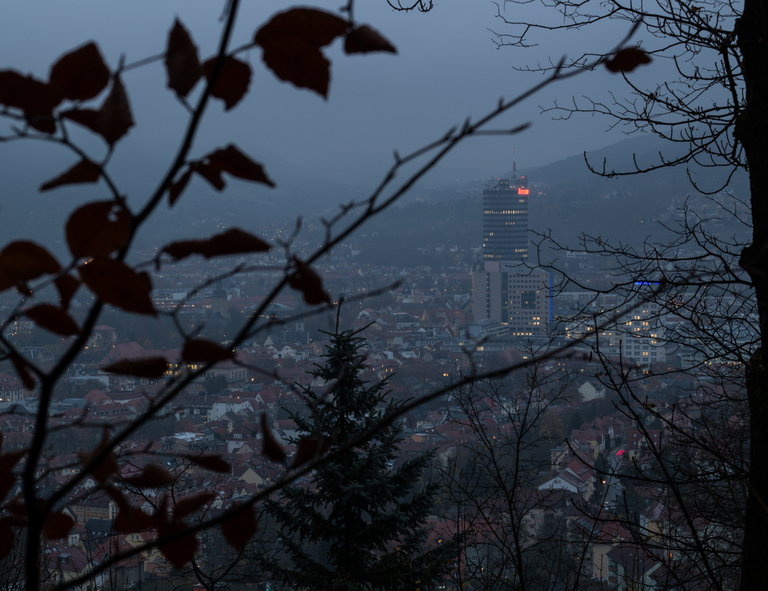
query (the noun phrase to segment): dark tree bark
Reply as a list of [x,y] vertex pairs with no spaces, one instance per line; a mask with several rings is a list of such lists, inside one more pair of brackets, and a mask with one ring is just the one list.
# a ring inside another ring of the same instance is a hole
[[766,572],[765,554],[768,548],[768,509],[766,502],[768,491],[768,381],[763,359],[763,351],[768,350],[768,248],[768,75],[768,5],[758,0],[745,0],[743,13],[737,24],[738,45],[741,51],[746,103],[736,123],[735,135],[744,147],[749,173],[753,231],[752,242],[742,253],[740,264],[748,272],[753,283],[757,305],[762,343],[761,349],[754,353],[748,367],[747,384],[750,412],[750,489],[746,510],[746,523],[741,584],[742,589],[755,589],[764,584]]

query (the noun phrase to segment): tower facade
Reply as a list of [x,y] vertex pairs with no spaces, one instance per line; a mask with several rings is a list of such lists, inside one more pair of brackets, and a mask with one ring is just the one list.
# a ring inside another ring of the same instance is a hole
[[527,268],[524,264],[528,258],[528,218],[529,190],[527,177],[513,177],[509,179],[498,179],[497,183],[483,191],[483,266],[473,273],[473,313],[475,321],[486,319],[495,320],[507,325],[509,334],[521,336],[545,335],[550,318],[550,274],[539,270]]
[[228,319],[228,294],[223,288],[220,280],[212,294],[212,298],[211,315],[220,314],[223,319]]
[[483,191],[483,257],[485,261],[499,261],[518,262],[528,258],[528,201],[529,191],[526,177],[522,176],[518,178],[506,179],[498,179],[498,184]]
[[546,334],[551,315],[551,277],[549,273],[538,269],[521,269],[518,263],[506,263],[502,261],[486,261],[483,270],[476,271],[473,275],[473,314],[475,321],[483,319],[493,319],[509,326],[507,333],[516,336],[534,336]]

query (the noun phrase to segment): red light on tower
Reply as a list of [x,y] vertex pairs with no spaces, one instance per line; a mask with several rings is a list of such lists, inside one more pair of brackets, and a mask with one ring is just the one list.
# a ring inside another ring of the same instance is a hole
[[518,188],[518,195],[528,195],[529,193],[529,189],[523,188]]

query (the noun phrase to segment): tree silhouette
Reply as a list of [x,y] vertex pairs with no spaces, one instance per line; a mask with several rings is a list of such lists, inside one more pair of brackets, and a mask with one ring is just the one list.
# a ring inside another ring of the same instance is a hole
[[[742,365],[711,374],[716,383],[736,381],[722,405],[741,388],[746,389],[741,418],[750,422],[748,462],[728,457],[702,442],[698,444],[708,448],[727,474],[739,474],[747,486],[742,550],[738,560],[740,575],[723,577],[713,566],[718,560],[717,550],[702,547],[708,542],[689,532],[698,555],[698,567],[716,589],[739,584],[744,590],[760,585],[765,569],[759,558],[764,552],[768,513],[765,501],[768,497],[768,440],[762,427],[768,382],[763,356],[768,336],[768,218],[765,196],[768,192],[766,168],[768,87],[764,75],[768,60],[765,4],[752,0],[741,3],[658,0],[650,3],[612,1],[594,4],[558,0],[544,5],[562,17],[556,21],[516,19],[513,12],[498,11],[506,26],[498,34],[499,46],[525,47],[539,42],[549,34],[559,35],[567,31],[592,31],[618,20],[639,25],[643,50],[652,58],[670,59],[677,71],[674,79],[641,86],[624,74],[628,96],[612,96],[609,102],[592,99],[574,102],[572,106],[558,104],[547,110],[566,118],[582,112],[607,116],[613,126],[623,126],[630,132],[651,132],[681,147],[668,159],[661,154],[655,163],[638,163],[630,170],[615,170],[608,162],[588,164],[596,172],[606,176],[629,175],[680,164],[726,168],[728,180],[720,186],[704,187],[691,175],[697,190],[715,196],[741,168],[749,174],[748,217],[737,217],[752,234],[747,242],[714,233],[706,223],[688,210],[671,244],[646,243],[640,251],[593,236],[584,236],[580,249],[614,259],[613,273],[619,280],[623,303],[643,300],[662,306],[663,313],[677,314],[684,322],[666,337],[666,342],[690,349],[696,366],[725,361]],[[641,395],[615,370],[615,391],[625,387],[624,402],[636,404]],[[668,471],[664,479],[677,493],[676,509],[692,499],[681,492],[682,481],[670,482]],[[588,68],[593,54],[586,53],[569,61],[565,67]],[[632,283],[658,281],[659,293]],[[665,466],[659,450],[655,450],[660,467]],[[711,495],[727,483],[711,486]],[[741,518],[734,520],[733,527],[740,529]]]
[[[269,569],[284,583],[312,589],[390,589],[432,587],[452,569],[456,558],[457,542],[447,539],[435,549],[424,549],[428,532],[424,526],[433,505],[438,486],[437,482],[422,483],[422,475],[435,454],[426,453],[395,466],[398,447],[403,438],[401,427],[393,427],[375,435],[364,443],[318,466],[311,487],[295,486],[283,488],[281,500],[269,503],[268,510],[278,524],[289,563],[284,567],[275,559]],[[322,365],[311,373],[329,385],[321,395],[308,386],[303,388],[305,399],[312,412],[309,418],[294,416],[300,436],[296,458],[317,453],[326,446],[330,450],[354,440],[387,414],[395,414],[399,405],[388,398],[385,380],[368,385],[360,377],[364,360],[360,350],[365,341],[350,330],[330,335],[331,343]]]
[[[0,457],[0,558],[23,554],[23,587],[36,591],[48,579],[45,541],[62,539],[70,533],[74,521],[62,503],[85,488],[108,497],[114,532],[142,540],[110,549],[99,562],[69,571],[54,582],[59,590],[90,585],[133,557],[162,555],[177,569],[188,563],[200,546],[200,532],[218,527],[227,543],[239,552],[257,530],[255,506],[291,483],[380,435],[400,414],[448,391],[442,388],[393,409],[321,458],[313,454],[294,461],[274,484],[217,515],[198,519],[201,508],[214,501],[209,491],[178,498],[159,493],[149,508],[135,505],[134,491],[163,491],[181,477],[169,466],[168,454],[151,446],[131,450],[128,443],[145,425],[169,412],[179,393],[217,363],[230,362],[247,367],[234,353],[241,344],[282,324],[333,307],[336,295],[328,293],[313,264],[403,195],[457,145],[470,136],[519,133],[527,124],[508,129],[488,129],[494,120],[546,86],[578,74],[557,69],[539,83],[474,121],[470,120],[407,155],[399,155],[375,190],[365,199],[343,205],[335,215],[324,221],[325,239],[313,252],[299,258],[291,238],[280,244],[285,253],[284,272],[225,345],[200,337],[204,325],[184,322],[180,312],[193,296],[225,279],[250,270],[244,263],[201,284],[171,309],[160,309],[153,301],[151,268],[160,269],[192,257],[252,256],[270,251],[274,246],[244,229],[230,228],[210,236],[156,245],[155,255],[135,262],[137,236],[162,206],[184,207],[184,192],[194,177],[221,191],[233,180],[275,186],[267,168],[234,145],[196,147],[195,143],[206,111],[215,100],[230,111],[248,95],[253,68],[237,56],[257,47],[267,68],[278,78],[327,98],[331,66],[322,49],[336,40],[343,41],[345,54],[396,51],[373,27],[354,21],[351,1],[337,14],[314,8],[290,8],[275,15],[255,31],[251,42],[239,48],[230,47],[240,0],[227,1],[216,53],[202,60],[190,32],[178,18],[172,25],[163,54],[130,63],[107,64],[95,42],[86,43],[56,58],[46,79],[8,69],[0,70],[0,118],[10,123],[1,143],[32,140],[48,143],[72,154],[73,165],[39,186],[44,193],[67,185],[100,184],[112,197],[85,204],[73,210],[65,225],[66,262],[30,240],[13,240],[0,251],[0,289],[21,294],[2,328],[21,318],[69,340],[50,368],[24,357],[6,332],[0,333],[0,354],[12,364],[27,390],[34,391],[39,402],[31,442],[25,449],[4,449]],[[112,362],[100,368],[109,375],[153,382],[158,388],[132,420],[95,422],[86,414],[65,425],[51,413],[56,387],[86,348],[104,312],[111,307],[139,317],[164,318],[177,330],[179,358],[156,355]],[[122,139],[137,125],[131,107],[126,72],[163,63],[168,88],[190,116],[164,174],[148,194],[129,200],[110,171]],[[99,444],[78,454],[76,467],[49,487],[40,487],[56,475],[45,454],[52,435],[74,426],[102,431]],[[232,467],[219,456],[191,451],[171,454],[174,463],[216,473],[229,473]],[[284,290],[296,290],[310,310],[287,320],[270,317],[269,307]],[[87,130],[105,144],[100,157],[73,139],[69,129]],[[642,53],[622,54],[625,39],[615,49],[626,61],[616,67],[621,71],[644,59]],[[500,376],[526,365],[522,363],[484,373],[484,377]],[[72,313],[74,295],[86,302],[84,314]],[[416,168],[396,184],[397,173],[411,164]],[[471,375],[458,381],[467,384],[478,377]],[[428,8],[421,2],[411,8]]]

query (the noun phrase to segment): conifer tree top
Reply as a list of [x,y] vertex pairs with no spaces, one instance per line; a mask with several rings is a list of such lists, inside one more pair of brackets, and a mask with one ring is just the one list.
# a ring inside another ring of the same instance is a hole
[[[401,428],[382,429],[366,442],[318,466],[313,481],[307,485],[286,488],[281,499],[270,504],[269,511],[279,526],[284,540],[285,560],[272,560],[268,567],[276,577],[293,586],[319,590],[408,589],[424,588],[448,571],[456,548],[446,543],[431,552],[423,546],[428,533],[423,526],[432,508],[437,488],[436,483],[422,483],[422,473],[432,459],[432,452],[404,462],[398,459],[398,447],[402,439]],[[399,404],[387,399],[386,380],[368,384],[360,378],[365,363],[361,350],[365,342],[354,330],[334,333],[323,363],[311,373],[327,382],[327,387],[321,395],[308,387],[301,388],[313,413],[308,418],[295,417],[301,437],[329,438],[332,450],[367,430]]]

